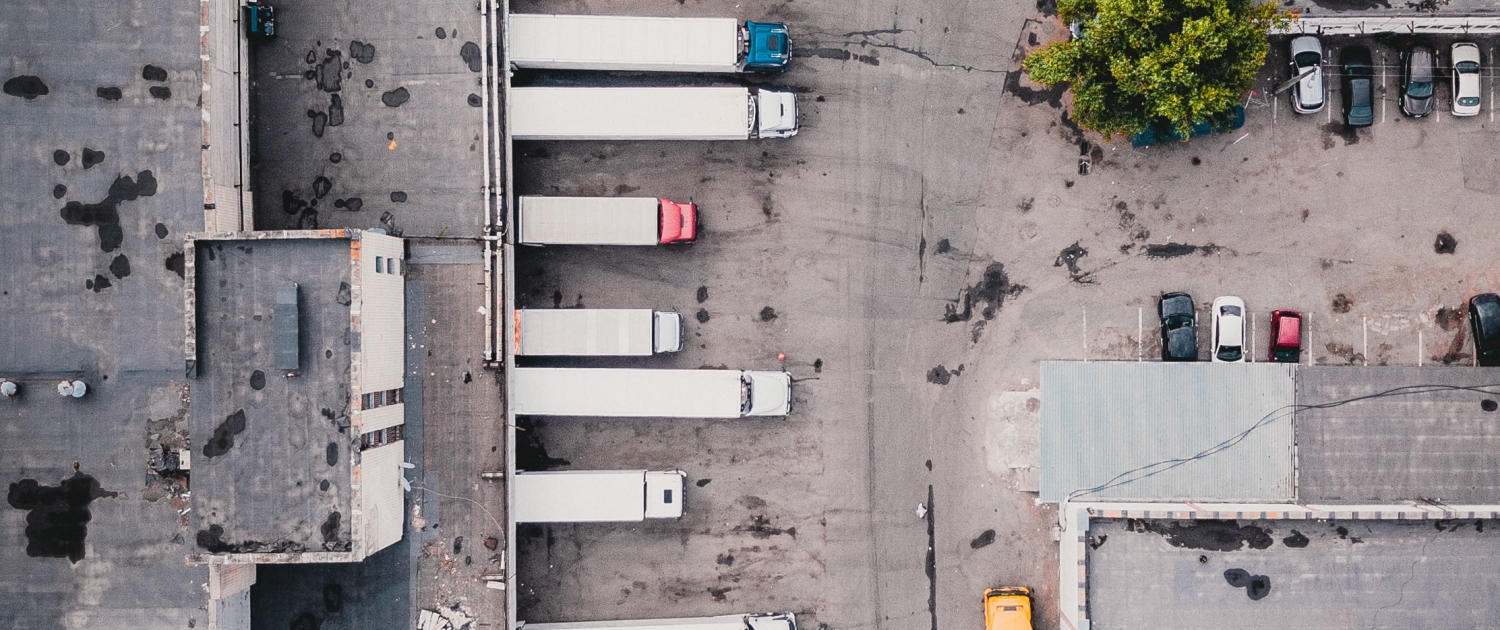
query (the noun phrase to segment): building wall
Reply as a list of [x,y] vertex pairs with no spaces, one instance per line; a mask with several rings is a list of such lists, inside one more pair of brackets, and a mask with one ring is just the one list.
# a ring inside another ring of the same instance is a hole
[[205,230],[209,232],[230,232],[253,229],[248,177],[248,92],[245,88],[249,73],[241,71],[248,67],[248,43],[239,22],[241,9],[239,3],[204,1],[200,4],[208,27],[203,35],[203,82],[201,95],[203,103],[203,159]]
[[404,440],[362,451],[358,473],[360,480],[360,495],[359,508],[362,512],[363,535],[362,539],[363,551],[355,550],[362,557],[366,557],[400,540],[403,533],[404,505],[404,491],[400,484],[402,470],[399,465],[404,459]]
[[218,564],[210,566],[209,597],[209,630],[251,630],[250,588],[256,581],[257,572],[254,564],[241,564],[233,565]]
[[358,394],[398,389],[404,385],[404,278],[405,266],[403,240],[390,236],[365,232],[354,244],[359,248],[353,251],[357,257],[356,271],[355,316],[362,332],[359,363]]

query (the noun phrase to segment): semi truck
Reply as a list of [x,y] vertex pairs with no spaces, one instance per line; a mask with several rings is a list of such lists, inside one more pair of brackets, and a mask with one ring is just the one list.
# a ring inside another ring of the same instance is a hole
[[683,515],[683,493],[685,474],[681,471],[610,470],[606,471],[562,471],[518,472],[513,478],[515,497],[516,522],[527,523],[636,522],[651,519],[676,519]]
[[726,369],[650,369],[517,367],[513,374],[512,406],[517,415],[627,417],[723,418],[787,415],[791,406],[791,377],[785,371],[746,371]]
[[637,197],[557,197],[523,196],[518,198],[517,243],[533,245],[565,244],[584,245],[658,245],[694,242],[698,231],[698,209],[694,203],[679,203],[663,198]]
[[524,624],[524,630],[796,630],[795,617],[792,612],[759,614],[755,613],[735,614],[709,617],[633,620]]
[[780,23],[740,22],[733,18],[689,18],[532,14],[510,14],[508,23],[509,59],[514,67],[522,69],[601,70],[657,72],[698,72],[711,73],[784,72],[791,58],[787,27]]
[[516,87],[510,91],[510,133],[515,140],[735,140],[791,137],[798,132],[795,96],[792,92],[751,87]]
[[648,356],[658,353],[678,352],[682,347],[683,318],[680,313],[654,311],[650,309],[517,309],[514,314],[514,347],[518,356]]

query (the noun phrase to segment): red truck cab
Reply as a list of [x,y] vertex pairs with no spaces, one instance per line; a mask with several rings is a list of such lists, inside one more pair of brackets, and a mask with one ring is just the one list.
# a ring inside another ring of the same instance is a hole
[[695,241],[697,233],[697,209],[695,203],[677,203],[663,198],[659,200],[660,237],[659,244],[688,243]]
[[1274,362],[1298,363],[1301,349],[1301,323],[1302,316],[1300,312],[1289,310],[1274,310],[1271,315],[1271,342],[1269,353]]

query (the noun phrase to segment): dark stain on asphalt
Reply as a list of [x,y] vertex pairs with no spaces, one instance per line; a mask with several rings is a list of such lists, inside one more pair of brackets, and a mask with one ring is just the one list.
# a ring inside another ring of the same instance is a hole
[[733,587],[709,587],[706,589],[714,601],[722,602],[727,601],[727,594]]
[[143,67],[142,78],[145,80],[157,82],[164,82],[168,80],[168,75],[165,69],[149,64]]
[[118,279],[123,279],[131,274],[131,269],[128,257],[124,254],[120,254],[115,257],[109,265],[109,269],[112,275]]
[[65,166],[71,159],[70,153],[62,149],[54,150],[53,157],[54,163],[59,166]]
[[229,415],[214,429],[212,435],[206,442],[202,450],[204,456],[210,458],[217,457],[225,454],[231,450],[235,444],[234,437],[244,431],[247,426],[246,414],[242,408]]
[[172,94],[170,88],[166,86],[153,86],[148,89],[151,96],[159,100],[166,100],[170,99]]
[[369,64],[374,60],[376,53],[376,49],[374,45],[356,40],[350,42],[349,53],[350,57],[362,64]]
[[251,374],[249,381],[251,388],[256,391],[262,390],[266,384],[266,380],[265,373],[261,370],[254,370]]
[[481,51],[478,45],[471,41],[467,41],[462,46],[460,50],[460,56],[467,65],[470,71],[478,73],[482,70],[482,61]]
[[1440,231],[1437,236],[1434,245],[1434,251],[1438,254],[1454,254],[1456,251],[1457,241],[1451,234],[1446,231]]
[[1349,313],[1355,304],[1354,300],[1343,293],[1339,293],[1332,298],[1331,305],[1331,310],[1336,313],[1343,314]]
[[334,206],[337,207],[343,208],[351,212],[359,212],[362,208],[362,198],[358,197],[351,197],[346,199],[339,199],[334,201]]
[[90,148],[85,147],[83,150],[81,163],[84,169],[88,169],[103,162],[107,155],[101,151],[96,151]]
[[1273,543],[1270,530],[1254,525],[1239,526],[1235,520],[1213,520],[1175,521],[1163,524],[1131,519],[1131,530],[1153,532],[1164,537],[1169,544],[1176,547],[1199,550],[1225,552],[1236,551],[1247,545],[1252,549],[1261,550],[1269,548]]
[[772,526],[771,521],[763,515],[752,515],[747,525],[734,526],[733,531],[751,534],[756,539],[765,539],[778,535],[788,535],[795,539],[796,535],[796,527],[780,528]]
[[396,203],[405,203],[408,198],[407,193],[400,191],[392,191],[389,196],[391,202]]
[[1324,136],[1325,140],[1324,145],[1325,149],[1333,147],[1332,138],[1336,136],[1342,138],[1345,146],[1356,144],[1359,142],[1359,137],[1358,128],[1349,126],[1339,122],[1333,122],[1323,125]]
[[342,66],[343,60],[341,51],[326,48],[323,60],[315,69],[315,79],[317,87],[321,90],[331,93],[341,90],[343,77]]
[[1310,542],[1309,538],[1297,530],[1293,529],[1290,535],[1282,539],[1283,544],[1288,547],[1297,549],[1306,548]]
[[446,30],[442,27],[437,27],[435,30],[435,35],[437,39],[442,40],[447,38],[447,34]]
[[12,508],[27,511],[24,533],[27,539],[26,554],[34,558],[65,558],[75,564],[86,556],[87,526],[93,516],[88,505],[98,498],[115,498],[119,493],[104,490],[93,476],[76,472],[70,477],[63,480],[56,486],[42,486],[34,479],[24,479],[10,484],[6,500]]
[[732,566],[736,558],[731,554],[719,554],[716,559],[716,564],[723,566]]
[[337,443],[333,442],[329,442],[326,447],[325,454],[326,462],[328,466],[336,466],[339,460],[339,452]]
[[1045,103],[1054,108],[1062,108],[1061,98],[1068,90],[1069,84],[1065,82],[1056,85],[1050,88],[1036,89],[1022,86],[1020,82],[1022,71],[1016,70],[1007,73],[1003,86],[1003,91],[1014,96],[1029,106]]
[[101,250],[107,253],[113,251],[121,245],[124,235],[120,225],[118,207],[121,202],[135,200],[140,197],[154,195],[157,190],[157,181],[150,170],[139,172],[136,179],[123,175],[116,178],[104,199],[96,203],[67,202],[60,211],[61,218],[69,225],[95,226],[99,236]]
[[341,97],[337,94],[330,94],[330,105],[328,111],[327,125],[330,127],[340,126],[344,120],[344,109],[342,105]]
[[388,91],[382,94],[381,101],[385,106],[394,108],[399,107],[407,102],[410,97],[409,91],[404,87],[399,87],[394,90]]
[[708,288],[705,286],[699,286],[696,292],[696,298],[697,302],[701,304],[707,300],[709,296]]
[[962,291],[958,298],[945,306],[945,314],[941,321],[952,323],[971,320],[976,305],[983,304],[980,313],[984,320],[992,319],[1003,305],[1006,299],[1020,294],[1027,288],[1023,285],[1011,283],[1002,263],[995,262],[989,265],[978,283]]
[[695,315],[696,320],[700,323],[706,323],[711,320],[711,316],[707,310],[700,308]]
[[111,101],[120,101],[123,95],[121,88],[117,87],[98,87],[96,90],[96,97]]
[[1084,272],[1079,270],[1078,261],[1088,255],[1088,251],[1080,246],[1080,242],[1076,242],[1062,250],[1054,262],[1054,267],[1066,266],[1072,282],[1080,284],[1094,284],[1092,277],[1092,272]]
[[364,83],[364,84],[367,89],[369,88],[373,88],[374,86],[374,81],[371,79],[366,79]]
[[308,109],[305,114],[312,120],[312,132],[315,137],[319,138],[323,137],[327,122],[327,117],[326,113],[316,110]]
[[818,358],[813,362],[813,366],[815,373],[821,373],[824,365],[824,361],[820,358]]
[[97,274],[92,280],[86,280],[85,283],[86,288],[91,289],[94,293],[98,293],[112,286],[112,282],[106,277],[102,275]]
[[769,322],[778,318],[778,315],[773,307],[766,306],[759,312],[758,317],[759,321],[764,322]]
[[183,252],[176,252],[169,255],[164,262],[166,269],[175,273],[181,278],[185,278],[185,257]]
[[695,484],[696,487],[704,487],[709,484],[713,480],[710,478],[704,478],[696,481]]
[[1210,243],[1203,245],[1195,245],[1180,243],[1166,243],[1164,244],[1149,244],[1144,247],[1144,253],[1148,258],[1163,259],[1175,258],[1195,254],[1207,256],[1219,253],[1223,247]]
[[1249,578],[1247,586],[1247,595],[1253,601],[1257,601],[1264,598],[1269,594],[1271,587],[1271,582],[1269,577],[1264,575],[1254,575]]
[[467,103],[472,107],[482,107],[482,100],[479,95],[474,93],[470,93],[467,98]]
[[941,254],[948,253],[952,248],[949,239],[944,238],[938,241],[934,248],[934,254]]
[[28,75],[20,75],[7,80],[3,85],[3,93],[12,96],[32,100],[49,93],[49,89],[39,77]]
[[1022,213],[1029,213],[1034,207],[1035,197],[1026,197],[1017,203],[1017,209]]
[[338,152],[330,153],[329,160],[332,164],[337,164],[341,162],[343,158],[342,154]]
[[1036,10],[1046,17],[1051,17],[1057,15],[1057,4],[1056,0],[1036,0]]
[[1464,351],[1466,347],[1467,327],[1459,326],[1449,344],[1448,350],[1445,354],[1438,356],[1434,356],[1432,360],[1440,362],[1444,365],[1450,365],[1468,360],[1472,356]]
[[814,48],[812,49],[795,49],[792,53],[792,57],[813,57],[845,61],[853,60],[867,65],[880,66],[880,61],[877,55],[873,54],[866,55],[854,53],[846,49],[834,48]]
[[332,184],[331,180],[324,176],[319,176],[314,180],[313,187],[314,197],[320,199],[327,195],[331,190]]
[[54,199],[60,199],[66,195],[67,191],[67,187],[62,184],[58,184],[54,186],[53,193]]
[[316,50],[309,49],[305,55],[304,60],[306,64],[311,65],[318,63],[317,62]]
[[934,384],[943,385],[949,384],[954,376],[961,375],[965,365],[961,364],[955,369],[951,370],[940,364],[930,370],[927,375],[927,381]]
[[1435,324],[1445,331],[1451,331],[1462,325],[1463,321],[1464,311],[1460,308],[1457,309],[1444,306],[1439,308],[1435,315]]
[[979,549],[990,545],[994,543],[996,539],[996,530],[992,529],[987,529],[970,541],[970,545],[971,549]]
[[307,201],[302,199],[294,192],[290,190],[283,190],[282,197],[282,209],[285,214],[292,215],[298,215],[310,207]]

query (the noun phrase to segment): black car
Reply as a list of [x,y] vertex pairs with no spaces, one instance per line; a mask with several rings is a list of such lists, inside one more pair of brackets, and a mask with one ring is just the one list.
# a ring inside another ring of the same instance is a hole
[[1435,55],[1432,48],[1424,44],[1417,44],[1402,53],[1401,74],[1401,86],[1402,90],[1401,107],[1403,114],[1413,117],[1425,117],[1433,111],[1435,99],[1434,95]]
[[1194,302],[1189,294],[1178,292],[1161,294],[1159,305],[1159,314],[1161,322],[1162,356],[1163,361],[1198,361],[1198,351],[1196,339],[1196,316]]
[[1371,126],[1374,122],[1373,109],[1373,66],[1369,49],[1361,46],[1351,46],[1344,49],[1340,54],[1342,68],[1344,108],[1347,125],[1355,127]]
[[1474,341],[1477,363],[1481,366],[1500,366],[1500,297],[1493,293],[1483,293],[1470,298],[1468,311],[1471,334]]

